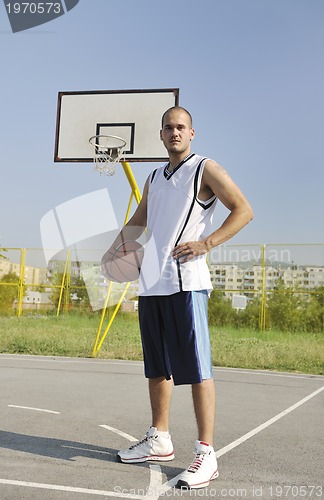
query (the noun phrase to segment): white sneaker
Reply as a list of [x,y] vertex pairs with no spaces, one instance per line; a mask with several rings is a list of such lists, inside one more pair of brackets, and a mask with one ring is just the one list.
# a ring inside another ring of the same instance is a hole
[[155,427],[150,427],[149,431],[146,433],[146,437],[142,440],[129,448],[118,452],[117,457],[118,461],[125,463],[136,463],[150,461],[169,461],[174,459],[174,452],[170,434],[168,437],[161,436]]
[[203,488],[209,485],[210,480],[217,478],[219,474],[218,469],[216,456],[213,447],[208,445],[209,444],[197,440],[195,443],[195,452],[194,450],[195,457],[193,461],[188,468],[188,469],[181,473],[177,485],[178,488],[193,489]]

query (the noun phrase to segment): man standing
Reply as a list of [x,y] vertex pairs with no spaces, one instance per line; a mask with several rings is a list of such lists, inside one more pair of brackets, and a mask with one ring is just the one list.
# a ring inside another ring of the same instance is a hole
[[[118,460],[125,463],[133,463],[149,461],[168,461],[174,458],[173,446],[169,432],[169,412],[173,384],[191,384],[194,407],[198,430],[194,460],[180,476],[177,486],[191,488],[203,488],[219,475],[214,449],[215,395],[208,325],[207,309],[208,297],[212,287],[205,255],[213,248],[230,239],[253,218],[252,210],[247,200],[223,168],[214,161],[191,152],[191,143],[195,134],[190,113],[177,105],[163,114],[160,135],[169,156],[169,163],[157,169],[147,178],[141,202],[127,225],[128,229],[148,228],[155,245],[159,277],[150,282],[151,255],[145,251],[141,272],[139,296],[139,317],[144,359],[145,375],[148,379],[152,416],[152,423],[144,439],[127,449],[118,452]],[[230,211],[229,215],[217,230],[211,230],[212,218],[218,198]]]

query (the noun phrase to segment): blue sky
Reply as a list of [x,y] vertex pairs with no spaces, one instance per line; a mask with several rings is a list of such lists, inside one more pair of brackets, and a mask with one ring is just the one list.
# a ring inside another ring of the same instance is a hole
[[[1,157],[1,212],[0,245],[11,247],[41,247],[40,221],[44,214],[63,202],[104,187],[108,188],[119,224],[122,224],[129,193],[127,182],[121,169],[111,179],[97,175],[89,164],[60,164],[53,161],[57,97],[58,91],[180,87],[180,104],[192,112],[196,134],[193,147],[194,152],[213,158],[224,166],[253,205],[255,220],[233,239],[232,243],[323,243],[324,221],[323,170],[324,88],[324,4],[322,0],[189,0],[155,2],[148,0],[81,0],[77,6],[61,18],[34,29],[12,35],[3,2],[0,6],[1,100]],[[133,171],[141,189],[154,164],[134,164]],[[219,206],[214,223],[216,228],[228,213]]]

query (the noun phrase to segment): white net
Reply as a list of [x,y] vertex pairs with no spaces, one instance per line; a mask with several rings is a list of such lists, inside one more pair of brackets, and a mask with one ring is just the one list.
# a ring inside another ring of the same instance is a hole
[[94,136],[89,139],[90,144],[94,147],[94,166],[95,170],[102,174],[111,176],[116,172],[117,164],[123,160],[123,149],[127,143],[122,138],[115,136],[106,136],[100,135],[98,136]]

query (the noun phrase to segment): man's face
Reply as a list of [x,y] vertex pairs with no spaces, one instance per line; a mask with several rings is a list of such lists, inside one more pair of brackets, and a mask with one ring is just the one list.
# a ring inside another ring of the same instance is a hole
[[169,154],[174,154],[179,155],[190,152],[190,142],[194,136],[194,131],[191,124],[190,118],[184,110],[170,110],[164,118],[163,126],[160,132],[160,137]]

